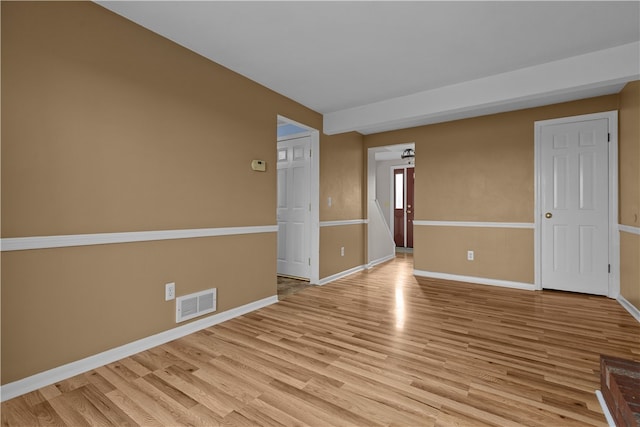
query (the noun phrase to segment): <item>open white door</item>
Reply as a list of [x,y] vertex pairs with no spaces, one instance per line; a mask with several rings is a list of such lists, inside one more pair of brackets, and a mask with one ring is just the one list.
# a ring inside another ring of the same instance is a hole
[[310,162],[311,140],[310,135],[299,138],[279,141],[277,145],[277,172],[278,188],[277,215],[278,229],[277,274],[309,279],[311,275],[310,244],[311,231],[310,204]]

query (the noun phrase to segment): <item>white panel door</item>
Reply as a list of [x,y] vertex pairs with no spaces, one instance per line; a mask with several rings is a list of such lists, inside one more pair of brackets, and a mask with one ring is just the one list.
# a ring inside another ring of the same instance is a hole
[[542,126],[541,133],[541,282],[544,288],[602,295],[608,295],[609,256],[609,225],[608,214],[609,210],[608,131],[608,119],[598,119]]
[[278,227],[277,270],[278,274],[303,278],[310,278],[310,200],[309,196],[310,188],[310,156],[311,138],[307,137],[288,140],[278,142],[277,154],[278,188],[277,215]]

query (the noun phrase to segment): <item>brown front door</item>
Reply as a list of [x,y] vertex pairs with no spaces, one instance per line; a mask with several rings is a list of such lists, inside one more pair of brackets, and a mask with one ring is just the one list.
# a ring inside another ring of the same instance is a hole
[[414,168],[407,168],[405,180],[406,184],[406,247],[413,248],[413,231],[414,209]]
[[413,247],[413,230],[414,208],[414,168],[404,168],[400,169],[394,169],[393,175],[394,185],[394,240],[397,247]]

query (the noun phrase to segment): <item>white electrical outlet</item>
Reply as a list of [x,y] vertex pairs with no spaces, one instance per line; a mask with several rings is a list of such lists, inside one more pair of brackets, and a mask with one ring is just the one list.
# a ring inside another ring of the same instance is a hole
[[467,260],[472,261],[474,260],[474,251],[470,250],[468,251],[467,252]]
[[341,247],[340,254],[342,256],[344,256],[345,252],[344,247]]
[[166,283],[165,286],[165,301],[169,301],[175,299],[175,284],[176,283],[172,282],[170,283]]

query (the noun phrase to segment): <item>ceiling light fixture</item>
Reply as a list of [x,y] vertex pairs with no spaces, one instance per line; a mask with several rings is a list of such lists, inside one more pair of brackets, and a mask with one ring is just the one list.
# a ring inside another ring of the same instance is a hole
[[411,148],[405,149],[401,155],[401,159],[413,158],[415,157],[415,153],[414,149]]

